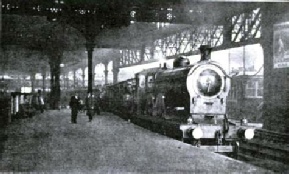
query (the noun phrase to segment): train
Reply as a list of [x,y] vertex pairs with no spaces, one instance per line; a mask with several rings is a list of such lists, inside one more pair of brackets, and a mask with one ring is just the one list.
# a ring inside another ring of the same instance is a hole
[[154,117],[179,123],[179,129],[182,133],[182,141],[214,152],[236,152],[240,141],[247,141],[254,138],[254,130],[262,128],[262,124],[248,122],[248,119],[242,115],[241,119],[230,119],[227,109],[227,100],[231,86],[231,78],[224,70],[219,63],[211,60],[211,54],[212,48],[207,45],[200,46],[201,60],[194,64],[190,64],[188,59],[181,57],[176,58],[173,63],[173,68],[167,69],[166,64],[162,67],[147,69],[135,74],[134,78],[111,85],[106,86],[102,97],[103,107],[105,111],[113,112],[127,119],[140,115],[152,118]]

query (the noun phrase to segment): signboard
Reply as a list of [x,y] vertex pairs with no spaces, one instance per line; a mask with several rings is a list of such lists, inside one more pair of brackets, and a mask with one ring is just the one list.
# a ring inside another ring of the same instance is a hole
[[274,68],[284,68],[289,67],[289,22],[282,22],[284,23],[275,24],[274,27],[273,49],[273,62]]

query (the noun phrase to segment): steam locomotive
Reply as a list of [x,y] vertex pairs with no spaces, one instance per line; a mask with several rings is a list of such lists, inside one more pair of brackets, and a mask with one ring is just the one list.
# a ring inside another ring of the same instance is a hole
[[111,101],[107,103],[107,107],[119,112],[127,117],[137,115],[145,115],[155,117],[159,117],[168,120],[173,120],[179,123],[183,141],[214,152],[230,152],[237,151],[239,140],[252,139],[254,136],[254,131],[260,124],[248,123],[247,119],[237,120],[233,120],[229,119],[226,110],[226,102],[230,87],[230,78],[223,69],[217,62],[210,60],[211,54],[211,48],[205,44],[200,47],[201,56],[201,60],[191,66],[189,60],[181,57],[174,60],[173,69],[167,69],[166,66],[159,68],[153,68],[142,71],[136,74],[134,79],[118,83],[107,87],[106,94],[106,101]]

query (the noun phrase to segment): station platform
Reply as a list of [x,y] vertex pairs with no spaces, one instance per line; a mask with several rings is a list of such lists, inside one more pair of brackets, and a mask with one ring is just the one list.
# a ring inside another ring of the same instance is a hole
[[223,173],[272,173],[274,172],[229,158],[225,156],[202,150],[174,139],[155,133],[133,124],[109,113],[104,113],[94,116],[93,122],[88,122],[88,117],[83,113],[78,114],[77,124],[71,124],[70,119],[70,109],[46,111],[42,114],[29,118],[16,120],[8,126],[5,132],[7,139],[3,142],[0,164],[0,172],[48,172],[57,173],[61,172],[66,173]]

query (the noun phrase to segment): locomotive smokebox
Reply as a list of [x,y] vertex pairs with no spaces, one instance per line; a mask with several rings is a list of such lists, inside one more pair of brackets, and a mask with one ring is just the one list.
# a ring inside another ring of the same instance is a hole
[[210,60],[211,58],[211,54],[212,48],[208,45],[201,45],[199,49],[200,49],[201,55],[201,61]]

